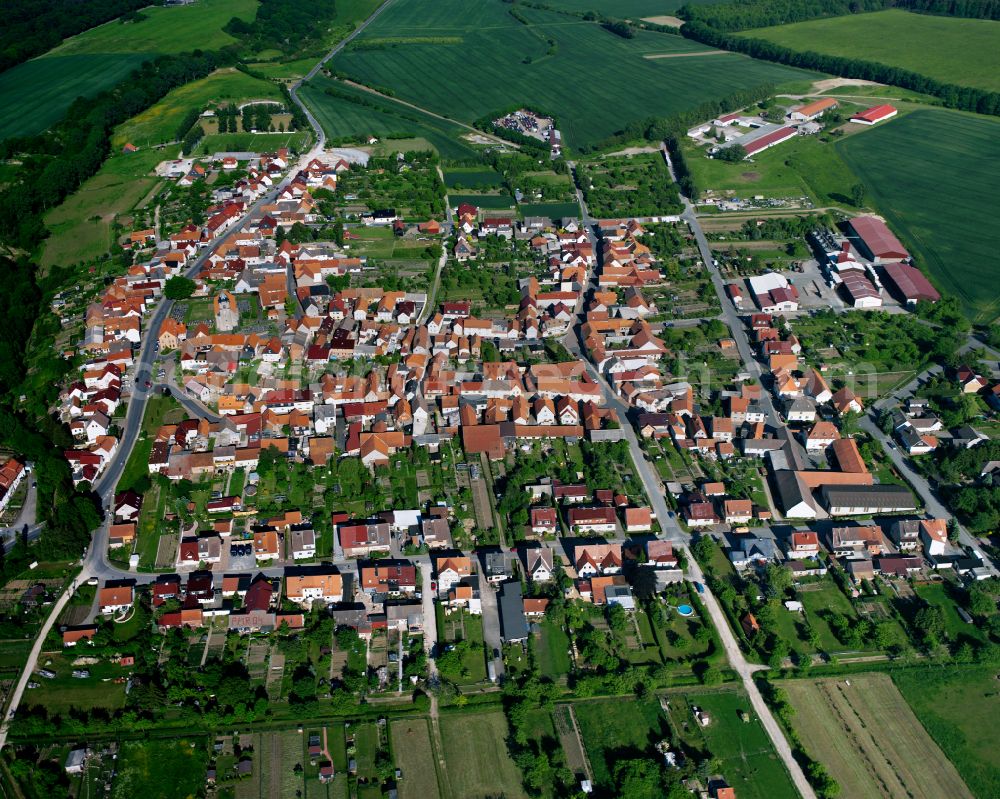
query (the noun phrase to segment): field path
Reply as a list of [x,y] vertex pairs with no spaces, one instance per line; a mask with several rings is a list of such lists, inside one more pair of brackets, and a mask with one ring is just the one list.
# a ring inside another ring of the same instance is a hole
[[457,125],[471,132],[506,146],[517,148],[518,145],[487,133],[460,121],[436,113],[420,106],[398,98],[384,94],[368,86],[347,79],[335,78],[337,81],[387,100],[410,108],[426,115],[448,123]]
[[720,50],[706,50],[704,51],[679,53],[647,54],[643,56],[644,59],[653,60],[675,58],[685,58],[709,56],[725,54],[732,54],[728,51]]
[[444,749],[440,726],[440,717],[437,697],[432,691],[429,695],[430,701],[430,710],[429,717],[432,748],[437,762],[437,771],[442,799],[451,799],[454,795],[451,784],[444,755]]

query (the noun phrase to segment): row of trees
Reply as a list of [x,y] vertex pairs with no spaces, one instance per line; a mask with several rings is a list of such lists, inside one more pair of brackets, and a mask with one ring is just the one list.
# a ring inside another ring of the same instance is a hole
[[58,45],[64,39],[149,5],[163,4],[156,0],[91,0],[83,4],[75,0],[5,0],[3,7],[3,25],[0,29],[0,72],[41,54]]
[[736,31],[793,23],[812,19],[870,12],[893,8],[900,8],[915,12],[946,16],[996,20],[1000,19],[1000,3],[995,0],[736,0],[708,6],[695,3],[682,6],[677,15],[689,22],[702,22],[719,30]]
[[701,21],[693,21],[683,25],[682,34],[686,37],[715,48],[740,52],[755,58],[854,79],[868,80],[897,86],[939,98],[946,107],[990,115],[1000,115],[1000,93],[946,83],[912,71],[866,60],[794,50],[765,40],[740,36]]
[[164,56],[145,63],[113,88],[90,98],[78,98],[70,107],[65,117],[47,135],[6,139],[1,148],[0,157],[17,157],[23,162],[17,175],[0,194],[0,242],[30,250],[47,234],[41,215],[47,210],[58,205],[87,179],[96,173],[110,153],[110,136],[115,127],[158,101],[172,89],[206,75],[233,58],[230,53],[204,52]]

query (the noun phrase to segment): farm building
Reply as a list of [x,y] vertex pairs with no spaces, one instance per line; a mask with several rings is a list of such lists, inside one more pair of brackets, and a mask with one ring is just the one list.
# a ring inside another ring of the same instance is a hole
[[880,307],[882,303],[881,295],[870,279],[862,273],[855,270],[841,272],[842,285],[848,301],[854,308],[867,308]]
[[744,135],[734,139],[719,147],[718,149],[739,145],[743,146],[749,157],[779,144],[797,135],[797,130],[789,126],[765,125]]
[[788,281],[784,276],[776,273],[767,273],[767,274],[750,277],[749,282],[750,288],[761,310],[766,313],[778,313],[798,310],[798,292]]
[[882,220],[872,216],[861,216],[848,221],[849,233],[854,240],[854,244],[864,256],[875,263],[879,264],[903,261],[910,258],[910,254],[903,245]]
[[826,507],[831,515],[861,515],[896,512],[913,512],[916,508],[912,493],[905,486],[891,485],[823,485],[820,492],[822,504]]
[[827,97],[799,107],[793,110],[789,115],[789,119],[794,122],[804,122],[815,120],[825,112],[838,106],[837,101],[833,98]]
[[851,117],[850,121],[860,124],[869,125],[873,125],[879,122],[887,120],[897,115],[898,112],[896,108],[887,104],[880,104],[867,109]]
[[915,305],[918,301],[935,302],[940,299],[940,294],[917,268],[907,264],[899,263],[889,263],[884,266],[885,277],[892,292],[900,296],[908,305]]

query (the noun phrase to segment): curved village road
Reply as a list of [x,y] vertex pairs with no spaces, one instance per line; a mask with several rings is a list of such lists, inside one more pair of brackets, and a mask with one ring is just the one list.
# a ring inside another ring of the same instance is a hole
[[[145,322],[145,332],[133,374],[133,389],[123,426],[118,450],[93,487],[105,509],[106,521],[95,532],[83,560],[81,572],[55,602],[38,635],[8,703],[8,709],[0,723],[0,750],[6,744],[9,724],[16,712],[25,687],[35,668],[44,640],[78,585],[93,577],[107,579],[137,576],[112,566],[106,558],[110,518],[109,512],[117,484],[138,438],[148,398],[163,386],[152,384],[159,343],[153,332],[159,329],[173,307],[173,301],[163,298]],[[297,90],[303,81],[315,76],[323,64],[363,31],[393,0],[387,0],[379,8],[324,56],[303,79],[289,88],[292,99],[302,109],[315,133],[315,142],[310,151],[302,155],[299,162],[273,190],[254,203],[232,228],[238,230],[250,220],[262,214],[262,207],[271,202],[292,180],[298,171],[321,153],[325,146],[326,137],[322,127],[308,108],[297,96]],[[196,274],[225,239],[220,237],[198,256],[184,274],[189,277]],[[180,391],[170,385],[171,392],[190,410]],[[37,536],[39,526],[31,530]],[[150,582],[155,577],[147,574]]]
[[[787,739],[766,703],[753,677],[754,673],[768,668],[747,661],[716,598],[706,584],[700,567],[687,546],[690,536],[682,531],[676,519],[668,509],[663,495],[664,487],[642,450],[633,426],[628,420],[629,410],[589,359],[583,353],[579,322],[562,341],[574,356],[579,357],[601,388],[606,403],[618,412],[635,469],[641,480],[666,537],[677,545],[684,552],[688,565],[687,579],[700,585],[699,595],[718,633],[731,668],[738,674],[752,706],[803,799],[816,799],[816,795],[794,757]],[[725,295],[721,277],[714,265],[708,244],[690,201],[682,197],[686,206],[682,217],[694,234],[704,263],[709,272],[745,366],[759,381],[761,369],[753,357],[743,324]],[[596,251],[597,247],[593,232],[595,221],[590,217],[582,194],[578,192],[583,221]],[[764,392],[765,404],[770,422],[777,427],[777,416],[769,397]]]

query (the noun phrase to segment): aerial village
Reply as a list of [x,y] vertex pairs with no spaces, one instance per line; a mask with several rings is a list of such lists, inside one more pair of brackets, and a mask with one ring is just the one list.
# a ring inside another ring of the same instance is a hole
[[[565,574],[565,595],[589,603],[635,609],[632,587],[621,572],[629,559],[655,567],[660,587],[682,580],[677,551],[693,533],[715,537],[739,571],[784,563],[797,578],[827,573],[822,553],[837,558],[855,584],[876,574],[903,576],[922,569],[955,568],[978,579],[990,570],[958,547],[943,518],[921,518],[919,501],[901,481],[880,480],[842,424],[863,414],[866,400],[846,385],[833,391],[822,366],[804,363],[794,324],[803,290],[775,271],[718,285],[728,329],[708,346],[736,369],[716,391],[663,368],[672,357],[652,294],[668,282],[651,230],[704,269],[681,217],[595,220],[503,217],[464,203],[434,219],[405,219],[392,209],[371,208],[350,217],[341,241],[290,241],[289,231],[327,223],[313,193],[336,194],[339,181],[368,167],[339,157],[318,157],[289,173],[289,154],[225,154],[209,164],[167,163],[164,168],[181,183],[202,180],[209,170],[239,170],[240,179],[214,194],[203,225],[187,224],[158,241],[150,229],[126,237],[136,264],[86,307],[82,373],[63,392],[62,412],[80,444],[65,452],[78,483],[100,481],[119,444],[126,400],[139,394],[172,406],[162,422],[142,430],[147,458],[140,479],[115,495],[105,547],[120,573],[100,588],[100,613],[125,613],[150,581],[154,607],[176,598],[181,605],[157,617],[158,629],[197,628],[218,615],[240,634],[302,625],[301,607],[322,606],[364,635],[381,628],[423,633],[434,603],[486,614],[492,676],[502,667],[501,644],[524,643],[530,617],[544,607],[535,588]],[[515,310],[475,316],[471,300],[430,300],[427,294],[360,285],[372,267],[349,243],[369,227],[444,243],[441,261],[471,262],[488,248],[529,255]],[[902,307],[938,297],[881,220],[860,216],[843,229],[810,232],[818,292],[841,298],[843,308],[878,308],[884,295]],[[908,453],[924,451],[941,426],[915,398],[894,413],[894,428]],[[345,495],[338,465],[351,461],[383,490],[365,501]],[[176,276],[191,276],[191,290],[163,316],[150,313]],[[559,464],[530,482],[510,479],[528,459]],[[68,646],[97,630],[92,623],[63,631]],[[234,223],[274,188],[276,192],[242,226]],[[187,309],[196,301],[205,312],[195,322]],[[615,462],[612,470],[591,468],[601,459]]]

